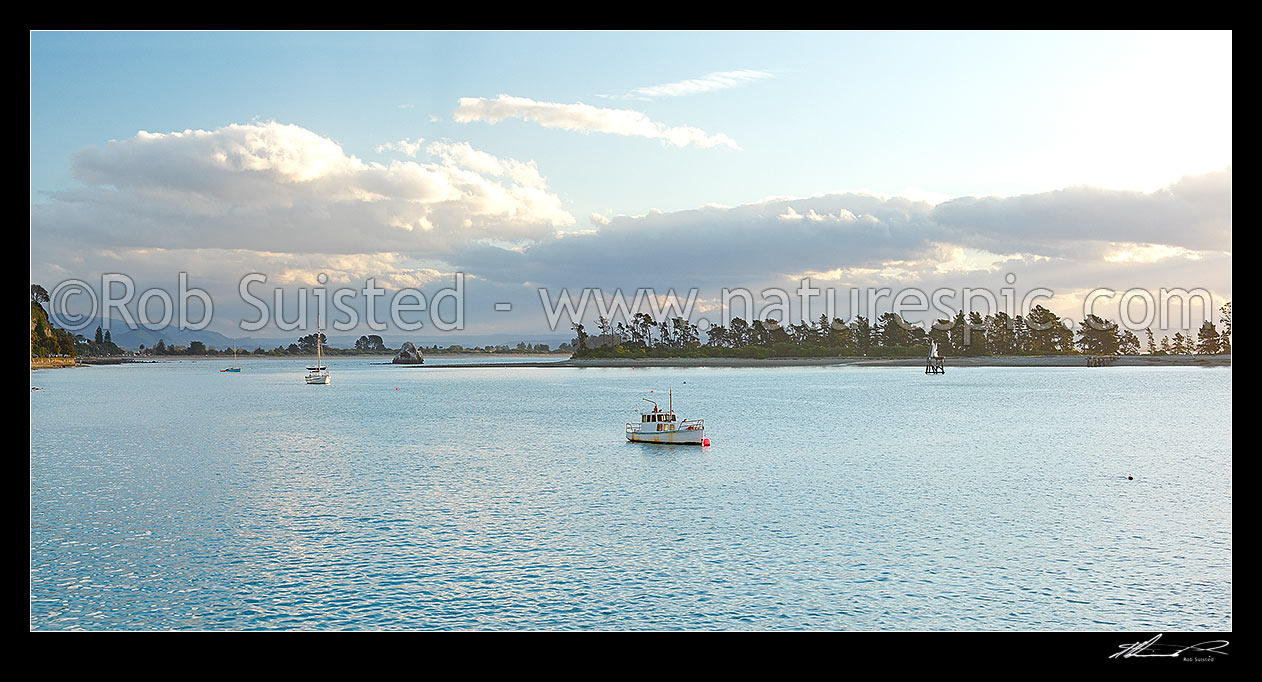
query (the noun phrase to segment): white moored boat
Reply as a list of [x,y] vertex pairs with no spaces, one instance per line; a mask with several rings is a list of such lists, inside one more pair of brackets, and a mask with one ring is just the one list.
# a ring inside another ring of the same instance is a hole
[[237,349],[235,339],[234,341],[234,350],[233,355],[234,361],[232,366],[224,369],[219,370],[222,373],[237,373],[241,372],[241,367],[237,364],[236,360],[237,354]]
[[317,339],[317,362],[315,368],[308,368],[309,372],[304,379],[307,384],[318,385],[326,385],[330,384],[330,376],[328,368],[323,365],[321,351],[321,334],[317,325],[316,337]]
[[645,398],[641,399],[653,405],[651,409],[641,410],[639,423],[627,422],[626,427],[626,437],[628,441],[648,443],[709,445],[709,440],[706,436],[704,420],[679,420],[673,410],[673,391],[669,398],[668,409],[663,412],[654,401]]

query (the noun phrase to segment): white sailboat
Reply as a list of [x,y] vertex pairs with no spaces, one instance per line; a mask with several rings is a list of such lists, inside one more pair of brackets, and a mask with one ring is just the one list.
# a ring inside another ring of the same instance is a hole
[[237,347],[234,339],[234,352],[233,356],[234,360],[233,365],[227,368],[220,370],[221,373],[226,373],[228,372],[237,373],[241,371],[241,367],[237,363]]
[[326,385],[330,384],[330,376],[328,368],[324,366],[322,362],[321,341],[321,333],[317,327],[317,362],[315,368],[307,368],[311,371],[305,377],[306,384],[321,384]]

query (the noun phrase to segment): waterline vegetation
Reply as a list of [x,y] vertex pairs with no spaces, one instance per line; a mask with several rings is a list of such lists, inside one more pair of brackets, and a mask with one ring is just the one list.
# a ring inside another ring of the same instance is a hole
[[1076,334],[1052,311],[1037,305],[1026,315],[959,313],[952,319],[938,319],[928,330],[891,312],[881,315],[874,323],[861,315],[850,322],[822,315],[813,323],[783,324],[775,319],[746,321],[738,316],[728,326],[711,326],[703,343],[698,326],[681,317],[660,321],[645,313],[637,313],[628,321],[613,322],[605,317],[598,318],[596,335],[591,335],[581,323],[574,324],[574,358],[664,358],[883,357],[924,357],[932,341],[936,341],[942,355],[961,357],[1068,355],[1112,356],[1123,355],[1229,355],[1231,351],[1231,305],[1229,301],[1219,310],[1223,331],[1208,319],[1196,334],[1179,332],[1156,343],[1151,329],[1145,330],[1146,347],[1135,333],[1094,315],[1088,316]]

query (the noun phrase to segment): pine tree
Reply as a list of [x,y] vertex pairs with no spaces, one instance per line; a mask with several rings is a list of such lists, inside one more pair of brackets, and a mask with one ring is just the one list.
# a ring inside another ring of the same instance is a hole
[[1066,328],[1059,316],[1039,304],[1032,309],[1026,319],[1026,324],[1030,331],[1030,351],[1041,354],[1070,352],[1073,347],[1072,331]]
[[1173,353],[1177,355],[1182,355],[1189,354],[1186,344],[1184,335],[1180,332],[1179,332],[1174,335],[1172,346]]
[[952,352],[956,354],[964,354],[967,349],[967,320],[962,309],[955,314],[948,329],[948,334],[949,346]]
[[872,329],[869,320],[859,315],[851,325],[851,326],[857,349],[865,354],[873,346]]
[[1030,351],[1030,337],[1028,327],[1023,316],[1018,315],[1014,318],[1013,335],[1013,340],[1015,352],[1020,353],[1024,353]]
[[1077,343],[1083,353],[1094,355],[1118,355],[1120,344],[1117,323],[1106,321],[1096,315],[1088,315],[1084,321],[1079,331],[1080,337]]
[[1000,311],[992,316],[988,316],[986,322],[986,336],[990,353],[1000,355],[1010,355],[1017,351],[1015,324],[1013,318],[1009,317],[1006,312]]
[[1212,322],[1206,320],[1203,324],[1198,333],[1198,340],[1195,353],[1205,355],[1215,355],[1219,354],[1221,345],[1220,336],[1216,328]]
[[1119,345],[1118,348],[1118,353],[1122,355],[1136,355],[1140,354],[1140,343],[1138,337],[1129,330],[1122,330],[1118,336]]

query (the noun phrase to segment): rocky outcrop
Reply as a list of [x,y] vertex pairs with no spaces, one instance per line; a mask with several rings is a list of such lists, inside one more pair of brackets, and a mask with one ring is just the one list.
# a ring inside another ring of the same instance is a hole
[[423,364],[424,360],[420,351],[410,342],[405,342],[400,351],[392,360],[392,364]]

